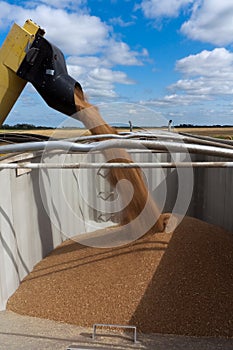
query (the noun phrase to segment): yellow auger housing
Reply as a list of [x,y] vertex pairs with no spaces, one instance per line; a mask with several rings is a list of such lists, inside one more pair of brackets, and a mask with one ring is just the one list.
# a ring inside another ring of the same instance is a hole
[[36,24],[30,20],[27,20],[22,28],[16,24],[13,25],[2,46],[0,49],[0,124],[1,126],[15,103],[26,84],[28,82],[16,75],[16,71],[17,72],[27,53],[37,34],[39,34],[43,36],[45,32]]
[[64,55],[59,48],[58,48],[43,37],[45,33],[38,25],[29,20],[27,20],[22,28],[14,24],[5,41],[0,49],[0,126],[1,126],[28,81],[31,83],[49,106],[69,116],[74,116],[77,111],[74,99],[74,92],[77,88],[82,95],[82,88],[80,84],[68,74]]

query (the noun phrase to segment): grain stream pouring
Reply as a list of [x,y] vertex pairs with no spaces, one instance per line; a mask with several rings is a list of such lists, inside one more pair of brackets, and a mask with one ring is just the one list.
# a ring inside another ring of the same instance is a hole
[[[20,82],[22,90],[26,83],[30,82],[50,107],[70,117],[77,119],[82,122],[87,129],[94,135],[103,134],[117,134],[117,131],[107,124],[101,116],[97,108],[89,103],[85,97],[80,83],[71,77],[68,73],[64,56],[61,50],[44,38],[45,31],[28,19],[22,28],[16,25],[15,29],[11,31],[3,46],[1,53],[5,50],[13,50],[15,39],[22,52],[18,51],[18,58],[13,62],[9,60],[7,68],[15,79],[16,83]],[[130,230],[138,230],[140,227],[141,237],[153,227],[153,231],[159,232],[163,231],[169,220],[170,215],[166,214],[162,215],[146,186],[141,169],[132,168],[134,169],[112,168],[109,174],[108,180],[114,188],[119,183],[125,183],[125,185],[119,186],[118,193],[122,202],[122,209],[118,214],[118,220],[121,225],[130,225]],[[120,162],[129,163],[133,162],[128,152],[123,149],[114,148],[102,150],[107,162]],[[7,93],[12,89],[12,86],[6,87],[0,91],[2,94]],[[133,194],[129,201],[128,184],[130,182]],[[27,40],[22,43],[19,38],[27,32]],[[21,92],[17,91],[11,104],[12,106]],[[2,124],[7,114],[7,110],[1,119]],[[14,30],[21,35],[15,36]]]

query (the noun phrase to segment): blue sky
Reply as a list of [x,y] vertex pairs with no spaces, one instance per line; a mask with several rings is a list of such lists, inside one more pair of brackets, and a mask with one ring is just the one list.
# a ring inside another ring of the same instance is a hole
[[[29,17],[46,30],[46,38],[62,50],[66,58],[69,74],[80,82],[90,102],[97,105],[108,123],[127,123],[131,119],[134,125],[145,126],[161,125],[172,119],[175,126],[183,123],[199,125],[228,124],[233,125],[233,0],[140,0],[136,1],[126,0],[78,0],[72,1],[66,0],[36,1],[32,0],[16,1],[0,1],[0,46],[14,22],[22,26]],[[6,120],[8,124],[27,123],[56,126],[68,118],[49,108],[29,83],[23,92]]]

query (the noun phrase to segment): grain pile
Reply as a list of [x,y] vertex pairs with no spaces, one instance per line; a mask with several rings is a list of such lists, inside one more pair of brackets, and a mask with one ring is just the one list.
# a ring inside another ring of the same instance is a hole
[[222,229],[193,218],[186,217],[172,234],[159,233],[155,235],[151,232],[133,243],[118,248],[104,249],[87,247],[70,240],[57,247],[52,253],[35,266],[34,270],[25,278],[18,289],[9,300],[7,308],[18,313],[67,322],[83,326],[91,326],[97,322],[103,323],[132,324],[137,326],[140,331],[149,333],[154,332],[180,334],[199,336],[226,336],[233,337],[233,236],[229,233]]

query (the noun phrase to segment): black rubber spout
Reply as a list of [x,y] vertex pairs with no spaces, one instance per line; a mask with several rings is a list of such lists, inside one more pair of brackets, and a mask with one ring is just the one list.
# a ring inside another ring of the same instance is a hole
[[40,35],[37,35],[31,46],[27,52],[25,57],[16,74],[29,82],[31,82],[38,92],[49,106],[54,109],[69,116],[71,116],[77,112],[74,99],[74,91],[77,87],[81,92],[83,94],[81,85],[68,74],[64,56],[60,49],[53,45]]

